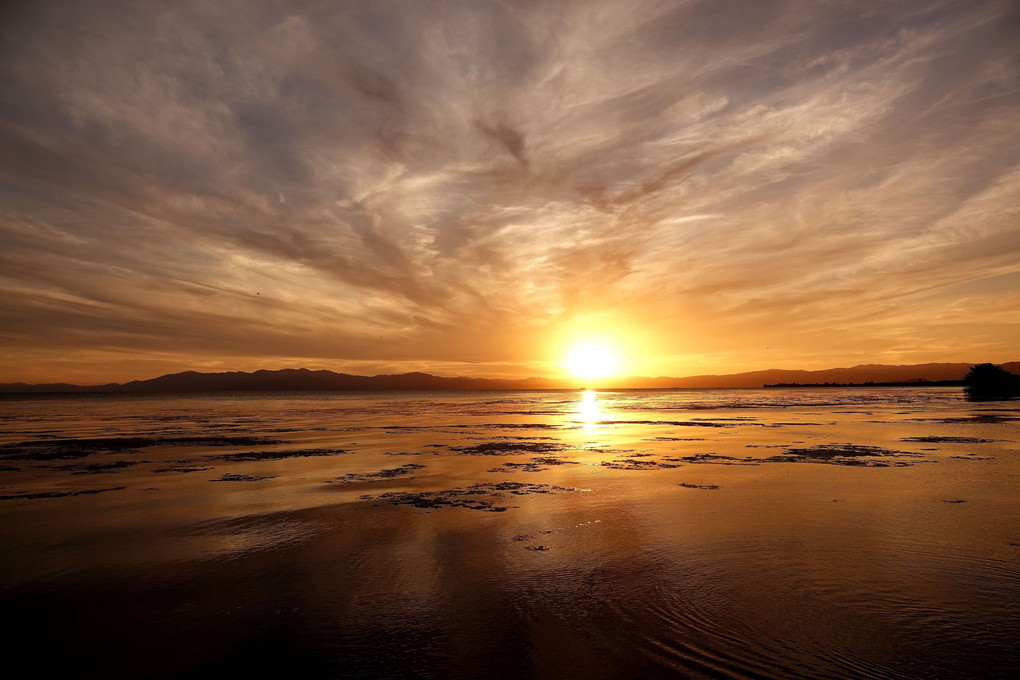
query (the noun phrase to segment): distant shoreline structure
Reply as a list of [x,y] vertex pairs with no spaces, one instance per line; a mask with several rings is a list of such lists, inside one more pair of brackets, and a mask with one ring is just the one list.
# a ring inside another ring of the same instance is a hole
[[[115,394],[300,391],[306,392],[411,391],[494,391],[575,390],[582,389],[604,390],[747,389],[911,387],[965,387],[964,377],[977,365],[987,366],[991,364],[943,363],[942,364],[890,365],[871,364],[813,371],[782,369],[774,369],[722,375],[701,375],[685,377],[626,377],[601,379],[595,384],[575,379],[553,379],[537,377],[517,379],[459,377],[442,377],[420,372],[366,376],[303,368],[241,372],[202,373],[191,371],[169,374],[146,380],[87,386],[59,383],[38,384],[12,383],[0,384],[0,394],[31,394],[92,393]],[[1000,364],[1002,372],[1020,372],[1020,361]]]

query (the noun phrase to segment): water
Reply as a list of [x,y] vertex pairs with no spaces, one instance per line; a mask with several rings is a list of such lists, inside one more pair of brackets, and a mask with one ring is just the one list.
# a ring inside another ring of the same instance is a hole
[[307,677],[382,678],[1014,678],[1020,635],[1020,501],[1020,408],[1016,402],[967,403],[956,389],[872,389],[326,394],[243,394],[191,396],[4,398],[0,405],[0,591],[8,664],[26,662],[36,673],[70,671],[83,676],[168,677],[282,673]]

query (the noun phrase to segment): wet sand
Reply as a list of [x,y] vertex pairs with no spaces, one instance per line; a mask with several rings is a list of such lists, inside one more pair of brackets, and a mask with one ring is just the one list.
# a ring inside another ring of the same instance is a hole
[[1020,406],[1015,402],[966,402],[958,390],[894,388],[866,390],[764,390],[580,393],[301,394],[3,399],[0,406],[0,603],[6,619],[19,622],[8,638],[8,664],[24,661],[38,672],[69,670],[84,676],[172,677],[275,672],[309,677],[404,678],[544,677],[849,678],[1013,677],[1020,636]]

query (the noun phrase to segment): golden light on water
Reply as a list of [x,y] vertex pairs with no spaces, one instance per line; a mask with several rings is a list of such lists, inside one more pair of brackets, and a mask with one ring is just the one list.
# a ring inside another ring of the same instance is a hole
[[586,390],[581,393],[581,399],[578,404],[578,411],[579,419],[587,426],[591,426],[602,419],[602,413],[596,398],[596,392],[590,390]]

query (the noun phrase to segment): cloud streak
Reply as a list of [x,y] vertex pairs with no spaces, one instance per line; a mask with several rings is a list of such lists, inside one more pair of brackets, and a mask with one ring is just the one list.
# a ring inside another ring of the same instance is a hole
[[0,36],[0,316],[0,363],[9,380],[59,378],[58,371],[121,379],[131,370],[170,371],[184,364],[244,368],[292,363],[363,370],[451,369],[479,375],[549,373],[561,341],[577,333],[632,333],[635,371],[672,374],[865,361],[1006,360],[1020,343],[1020,324],[1008,316],[1020,274],[1020,75],[1015,44],[1020,12],[1009,2],[535,2],[314,3],[179,2],[23,4],[9,11]]

